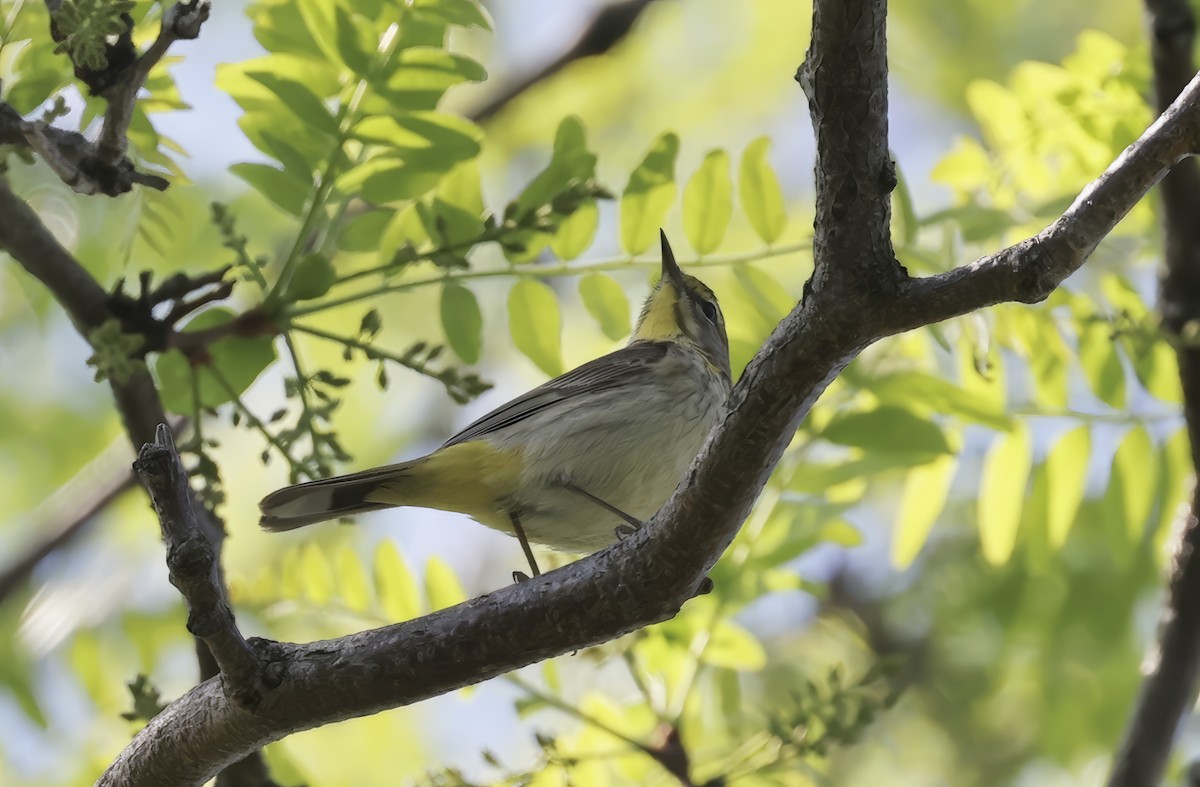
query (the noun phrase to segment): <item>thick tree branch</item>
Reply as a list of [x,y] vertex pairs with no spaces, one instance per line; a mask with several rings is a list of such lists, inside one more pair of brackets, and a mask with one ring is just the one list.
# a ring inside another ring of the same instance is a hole
[[606,53],[627,36],[636,22],[652,0],[619,0],[601,8],[573,44],[558,57],[544,65],[536,71],[500,88],[486,103],[467,114],[476,123],[485,124],[502,111],[514,100],[533,87],[553,77],[571,63],[581,59]]
[[815,291],[831,286],[842,289],[895,288],[904,280],[904,271],[896,260],[890,237],[890,194],[898,181],[888,148],[887,95],[886,0],[849,0],[841,3],[814,3],[812,40],[804,63],[795,75],[808,99],[817,144],[816,199],[813,242],[815,270],[810,286]]
[[[243,753],[296,731],[412,703],[554,656],[602,642],[672,616],[699,588],[707,572],[734,537],[798,425],[831,379],[864,347],[883,336],[1005,300],[1038,301],[1071,272],[1170,165],[1195,151],[1200,125],[1200,87],[1193,83],[1177,103],[1043,234],[953,273],[920,281],[880,273],[889,248],[878,236],[856,241],[845,236],[863,231],[863,222],[886,222],[886,183],[869,188],[853,176],[883,166],[879,151],[886,151],[886,126],[872,126],[873,141],[849,147],[819,186],[819,219],[838,226],[820,228],[827,285],[815,287],[775,330],[734,388],[729,405],[680,487],[646,527],[614,546],[548,574],[410,622],[307,645],[252,642],[279,683],[252,706],[231,702],[215,679],[198,686],[150,722],[100,780],[103,785],[152,785],[170,777],[177,784],[198,784]],[[814,85],[826,84],[825,69],[853,67],[860,71],[866,107],[885,107],[886,72],[876,67],[883,57],[883,3],[856,2],[848,13],[840,0],[821,0],[814,14],[817,29],[806,67]],[[829,32],[844,29],[846,17],[856,19],[855,40],[868,42],[855,66],[829,54],[839,44]],[[854,102],[830,98],[818,112],[817,127],[850,129]],[[885,282],[858,280],[839,272],[845,254],[849,269]]]
[[[1184,518],[1169,570],[1168,591],[1153,652],[1146,658],[1144,679],[1109,777],[1109,787],[1152,787],[1162,782],[1179,722],[1195,701],[1200,660],[1200,520],[1200,497],[1194,497]],[[1200,223],[1200,170],[1193,159],[1180,162],[1164,177],[1161,188],[1164,241],[1164,262],[1160,283],[1160,307],[1164,328],[1175,336],[1187,335],[1189,326],[1200,325]],[[1194,73],[1193,54],[1196,22],[1188,0],[1146,0],[1151,38],[1156,103],[1160,110],[1176,99]],[[1176,348],[1184,399],[1184,410],[1194,467],[1200,468],[1200,348],[1182,343]]]

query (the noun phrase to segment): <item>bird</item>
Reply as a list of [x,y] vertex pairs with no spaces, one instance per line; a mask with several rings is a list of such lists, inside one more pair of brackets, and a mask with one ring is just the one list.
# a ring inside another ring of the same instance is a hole
[[[575,553],[596,551],[633,533],[662,506],[682,480],[727,401],[732,386],[728,339],[723,315],[712,289],[679,268],[665,233],[661,232],[661,277],[646,300],[627,345],[546,382],[474,421],[426,456],[355,473],[297,484],[276,491],[261,499],[261,526],[268,531],[287,531],[331,519],[399,506],[421,507],[460,513],[517,538],[535,577],[541,573],[530,543]],[[529,577],[513,572],[518,583]]]

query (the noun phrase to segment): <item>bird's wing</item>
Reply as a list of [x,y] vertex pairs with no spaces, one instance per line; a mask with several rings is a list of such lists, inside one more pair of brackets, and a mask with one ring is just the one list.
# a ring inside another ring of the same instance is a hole
[[465,442],[491,433],[516,423],[557,403],[580,395],[623,386],[640,380],[653,373],[655,364],[667,354],[670,344],[663,342],[639,341],[580,366],[554,379],[501,406],[472,423],[448,440],[443,447]]

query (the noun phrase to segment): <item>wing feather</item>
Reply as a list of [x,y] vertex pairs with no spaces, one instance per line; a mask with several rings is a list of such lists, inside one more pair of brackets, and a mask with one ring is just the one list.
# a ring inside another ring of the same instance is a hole
[[446,441],[446,447],[481,437],[519,422],[553,405],[580,395],[622,386],[638,381],[653,373],[655,363],[663,359],[671,347],[667,342],[638,341],[616,351],[584,364],[558,377],[553,379],[483,416]]

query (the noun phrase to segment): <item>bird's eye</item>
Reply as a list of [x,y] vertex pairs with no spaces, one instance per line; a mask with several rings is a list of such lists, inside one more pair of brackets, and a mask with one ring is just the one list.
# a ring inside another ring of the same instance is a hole
[[701,300],[700,304],[702,312],[709,322],[715,325],[717,322],[717,307],[713,302],[706,300]]

